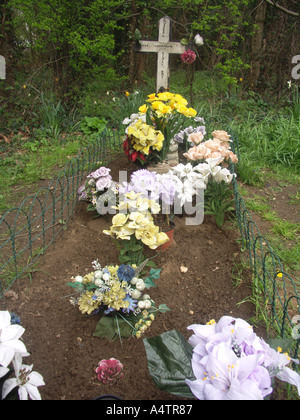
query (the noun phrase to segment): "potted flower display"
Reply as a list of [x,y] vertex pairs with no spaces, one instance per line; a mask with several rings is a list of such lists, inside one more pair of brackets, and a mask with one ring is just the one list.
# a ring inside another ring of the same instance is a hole
[[97,260],[93,262],[93,271],[83,276],[77,275],[73,282],[67,284],[75,289],[78,297],[71,297],[71,303],[78,306],[81,313],[89,315],[101,315],[93,335],[102,338],[115,339],[117,338],[134,336],[138,338],[150,327],[157,314],[169,311],[166,305],[161,305],[157,308],[153,300],[148,293],[148,289],[155,286],[154,280],[158,279],[160,276],[161,269],[151,269],[149,276],[144,279],[140,276],[144,265],[138,267],[134,265],[114,265],[102,267]]
[[167,92],[148,95],[146,103],[139,108],[139,112],[124,120],[122,124],[129,125],[126,130],[127,135],[123,145],[126,154],[131,162],[139,161],[143,165],[151,163],[163,162],[166,158],[171,146],[171,142],[175,135],[185,123],[188,118],[195,117],[197,113],[195,109],[187,107],[188,103],[181,95]]

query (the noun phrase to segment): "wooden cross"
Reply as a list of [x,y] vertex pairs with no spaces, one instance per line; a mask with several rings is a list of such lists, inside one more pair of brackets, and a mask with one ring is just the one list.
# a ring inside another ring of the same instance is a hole
[[0,79],[6,79],[6,61],[4,57],[0,55]]
[[159,20],[159,32],[158,41],[140,41],[140,47],[139,52],[152,53],[158,53],[157,62],[157,69],[156,88],[156,92],[169,90],[169,54],[183,54],[187,48],[179,42],[174,42],[170,41],[171,20],[167,17],[164,17]]

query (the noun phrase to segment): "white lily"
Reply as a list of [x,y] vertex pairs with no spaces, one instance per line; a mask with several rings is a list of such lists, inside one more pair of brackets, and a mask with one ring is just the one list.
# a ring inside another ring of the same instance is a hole
[[37,387],[45,385],[43,378],[39,373],[32,371],[32,366],[24,365],[22,363],[22,357],[18,353],[13,361],[16,378],[6,380],[3,385],[2,392],[2,399],[4,399],[15,387],[19,387],[18,393],[20,400],[28,400],[28,396],[32,400],[41,400],[41,396],[37,388]]
[[11,325],[11,317],[9,311],[0,311],[0,364],[4,367],[8,367],[14,357],[16,353],[20,353],[25,356],[28,355],[25,345],[18,339],[21,337],[25,330],[24,328],[18,325]]
[[213,167],[212,174],[213,178],[217,183],[221,183],[223,180],[226,184],[230,184],[233,178],[233,174],[226,168],[219,169],[222,168],[218,166],[214,168]]

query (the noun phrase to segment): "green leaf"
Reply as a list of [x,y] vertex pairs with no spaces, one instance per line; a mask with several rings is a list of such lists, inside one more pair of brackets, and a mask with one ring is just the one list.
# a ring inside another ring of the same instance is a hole
[[149,275],[144,281],[147,289],[151,288],[152,287],[156,287],[156,285],[153,281],[160,278],[160,274],[162,269],[157,269],[151,268]]
[[135,39],[139,41],[140,39],[141,41],[142,35],[141,37],[141,33],[137,28],[135,31]]
[[127,338],[131,336],[133,329],[124,319],[120,318],[116,319],[117,315],[112,316],[103,316],[98,322],[94,331],[93,336],[110,339],[111,340],[115,340],[121,337]]
[[170,309],[165,305],[167,304],[161,304],[160,306],[159,304],[158,311],[161,313],[165,313],[171,311],[171,309]]
[[173,330],[156,337],[143,340],[147,356],[149,373],[156,386],[160,389],[183,398],[195,398],[187,384],[185,382],[186,379],[195,380],[191,363],[193,350],[189,343],[185,339],[181,333],[175,330]]
[[67,285],[73,288],[79,290],[77,291],[81,291],[84,290],[84,286],[80,283],[77,282],[73,283],[67,283]]

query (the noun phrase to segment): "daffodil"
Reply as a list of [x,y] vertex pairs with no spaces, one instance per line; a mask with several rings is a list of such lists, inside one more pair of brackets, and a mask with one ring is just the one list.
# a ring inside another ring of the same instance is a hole
[[146,113],[148,108],[146,104],[142,105],[139,109],[139,112],[143,114],[145,114]]

